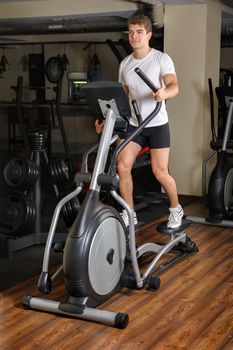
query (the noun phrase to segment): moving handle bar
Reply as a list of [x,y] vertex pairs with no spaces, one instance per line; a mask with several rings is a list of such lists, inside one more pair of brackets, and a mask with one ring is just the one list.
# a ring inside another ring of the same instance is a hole
[[[144,82],[150,87],[152,91],[156,92],[157,90],[157,89],[153,83],[145,74],[140,68],[136,67],[135,70],[135,71]],[[140,125],[142,122],[143,121],[140,113],[138,107],[136,100],[132,100],[132,105],[134,109],[135,114],[139,122]]]
[[[114,155],[113,153],[111,164],[109,170],[109,175],[113,176],[116,174],[117,170],[117,161],[119,154],[124,147],[136,136],[140,133],[143,129],[159,112],[161,108],[162,102],[163,101],[158,101],[160,102],[157,102],[155,107],[154,109],[149,115],[139,126],[133,133],[120,144],[119,144],[115,150]],[[158,90],[149,78],[142,72],[140,68],[136,67],[135,71],[144,82],[150,87],[153,92],[155,92]]]
[[150,87],[153,92],[156,92],[158,90],[154,84],[145,74],[138,66],[137,68],[136,66],[135,71],[142,80]]

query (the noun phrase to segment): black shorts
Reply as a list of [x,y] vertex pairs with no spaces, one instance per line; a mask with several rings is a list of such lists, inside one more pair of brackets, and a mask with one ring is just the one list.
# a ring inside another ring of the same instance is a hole
[[[142,147],[148,146],[151,149],[169,148],[170,146],[170,136],[169,123],[160,126],[144,128],[140,134],[131,140],[134,142],[138,144]],[[131,135],[137,128],[137,127],[130,125],[129,126],[126,131],[125,136],[126,137]]]

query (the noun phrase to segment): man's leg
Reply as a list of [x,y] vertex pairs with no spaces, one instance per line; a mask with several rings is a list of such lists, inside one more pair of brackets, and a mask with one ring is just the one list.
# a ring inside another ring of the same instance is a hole
[[153,174],[163,187],[169,198],[171,207],[174,208],[178,207],[179,203],[178,198],[176,184],[174,180],[169,173],[168,169],[169,153],[170,149],[168,148],[163,148],[159,149],[154,149],[150,150],[151,158],[151,162]]
[[182,223],[183,211],[179,204],[176,184],[174,180],[170,175],[168,171],[169,152],[169,148],[163,148],[161,149],[154,149],[150,150],[151,156],[151,161],[153,174],[163,187],[168,196],[170,203],[170,214],[168,222],[168,227],[175,228],[179,227]]
[[131,141],[122,151],[120,154],[118,161],[118,174],[120,178],[120,184],[119,188],[121,195],[125,200],[132,209],[133,207],[133,184],[132,177],[131,173],[134,162],[137,156],[137,155],[141,149],[140,145],[136,143]]

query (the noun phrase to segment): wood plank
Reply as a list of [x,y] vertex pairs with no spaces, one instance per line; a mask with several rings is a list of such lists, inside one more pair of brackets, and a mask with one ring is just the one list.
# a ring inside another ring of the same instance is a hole
[[232,344],[233,332],[233,305],[231,302],[216,319],[211,323],[209,327],[204,330],[197,338],[193,343],[192,346],[193,349],[197,348],[201,350],[210,349],[215,350],[220,349],[224,349],[230,345],[232,349],[233,342]]

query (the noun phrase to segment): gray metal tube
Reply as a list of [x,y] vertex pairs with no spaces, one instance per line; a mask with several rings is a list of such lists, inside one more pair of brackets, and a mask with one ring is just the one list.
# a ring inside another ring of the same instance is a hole
[[39,174],[38,178],[34,187],[34,195],[35,207],[36,215],[34,223],[34,231],[36,234],[40,234],[41,232],[41,177],[40,158],[40,153],[41,152],[38,151],[34,152],[35,160],[35,162],[39,170]]
[[44,272],[48,272],[50,252],[54,237],[57,224],[62,207],[70,200],[76,196],[81,192],[83,186],[79,186],[72,192],[60,200],[55,209],[52,220],[47,238],[44,254],[42,271]]
[[71,316],[75,318],[84,319],[91,321],[96,322],[110,326],[115,326],[115,321],[117,314],[118,313],[103,310],[85,307],[84,308],[82,313],[72,313],[66,312],[60,309],[59,308],[59,307],[61,303],[56,301],[39,298],[33,297],[31,297],[29,303],[30,307],[33,309],[59,314],[64,315]]
[[[176,245],[180,242],[182,242],[184,243],[186,239],[186,235],[183,231],[183,233],[179,234],[180,235],[171,240],[159,251],[146,270],[143,274],[143,280],[147,278],[153,271],[155,267],[156,264],[161,257],[167,253]],[[157,248],[155,243],[155,249]]]
[[27,21],[22,19],[13,19],[1,20],[0,35],[24,35],[28,34],[32,35],[39,34],[80,33],[105,32],[120,32],[127,29],[127,19],[117,16],[100,16],[85,18],[76,18],[67,16],[67,18],[63,19],[59,18],[54,22],[49,18],[39,19],[35,19],[31,20],[27,18]]
[[207,221],[207,219],[203,217],[191,216],[186,216],[185,218],[192,221],[192,223],[197,224],[201,224],[215,226],[226,227],[233,228],[233,221],[231,220],[223,220],[219,222],[213,222]]
[[142,288],[143,286],[143,281],[141,277],[136,251],[136,242],[135,235],[134,220],[133,216],[134,212],[128,205],[126,201],[120,196],[118,194],[116,191],[111,191],[111,195],[118,201],[118,203],[124,207],[129,217],[129,239],[130,253],[132,265],[135,276],[136,283],[138,288]]
[[108,155],[109,149],[111,143],[112,137],[113,132],[116,119],[116,116],[112,109],[108,109],[106,113],[106,117],[102,134],[98,150],[94,168],[90,185],[89,189],[98,191],[100,190],[100,186],[98,183],[98,175],[104,172]]

